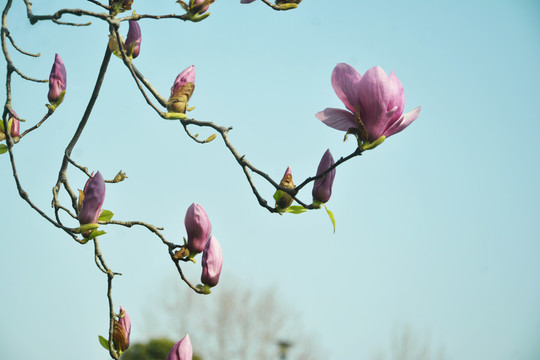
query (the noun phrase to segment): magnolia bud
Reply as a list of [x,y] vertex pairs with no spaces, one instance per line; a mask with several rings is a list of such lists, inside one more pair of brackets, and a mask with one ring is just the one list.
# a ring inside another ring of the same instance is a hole
[[217,239],[212,235],[206,244],[202,258],[202,265],[203,271],[201,277],[201,281],[202,283],[211,287],[216,286],[218,283],[222,268],[223,260],[222,254],[221,247]]
[[[198,9],[197,13],[200,14],[201,14],[205,13],[208,9],[210,5],[209,6],[210,2],[209,4],[205,6],[200,9]],[[193,5],[193,6],[196,10],[198,4],[199,5],[207,0],[194,0]]]
[[191,253],[199,253],[204,250],[212,231],[212,227],[208,217],[204,209],[201,205],[193,203],[187,210],[184,221],[188,237],[187,246]]
[[63,100],[65,89],[66,91],[67,77],[66,70],[63,62],[60,56],[57,53],[55,56],[55,61],[51,70],[49,81],[49,86],[48,99],[51,104],[56,104],[57,107]]
[[[20,121],[17,114],[16,114],[14,110],[11,109],[9,112],[9,116],[7,124],[8,128],[8,131],[12,137],[18,137],[20,132]],[[0,141],[1,141],[6,139],[5,130],[4,128],[2,119],[0,119]]]
[[177,342],[170,351],[166,359],[167,360],[192,360],[193,355],[193,351],[191,342],[188,334],[186,334],[184,338]]
[[105,197],[105,183],[103,178],[99,171],[87,181],[84,189],[79,200],[80,208],[78,218],[81,225],[97,223],[97,221],[101,212],[101,208]]
[[[332,191],[332,187],[335,177],[336,169],[334,168],[329,172],[322,177],[314,181],[314,186],[312,192],[314,202],[326,203],[330,199]],[[334,160],[331,154],[329,148],[324,154],[319,164],[316,175],[318,176],[327,170],[334,165]]]
[[135,58],[139,55],[141,42],[142,38],[140,28],[137,21],[131,20],[129,22],[129,28],[126,41],[125,42],[125,50],[128,56]]
[[120,316],[119,320],[114,322],[113,339],[116,348],[122,352],[129,348],[130,342],[131,323],[129,315],[125,309],[120,305]]
[[[295,188],[292,177],[292,171],[291,173],[290,167],[288,167],[280,183],[281,186],[291,189]],[[282,209],[286,209],[287,208],[292,204],[293,200],[293,198],[287,193],[283,191],[282,194],[277,203],[278,208]]]
[[167,108],[169,112],[181,113],[185,114],[187,107],[188,102],[194,90],[195,72],[194,64],[179,74],[176,79],[171,89],[171,95],[167,104]]

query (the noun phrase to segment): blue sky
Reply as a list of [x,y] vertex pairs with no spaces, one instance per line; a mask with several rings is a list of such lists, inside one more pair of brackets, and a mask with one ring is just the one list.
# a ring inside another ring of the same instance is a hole
[[[436,348],[443,347],[448,359],[532,360],[540,358],[540,230],[537,217],[540,212],[539,123],[535,110],[540,98],[540,4],[536,1],[478,1],[472,2],[304,0],[297,10],[279,13],[258,2],[249,5],[217,0],[208,19],[197,24],[174,21],[140,21],[144,41],[135,64],[165,97],[176,75],[191,64],[196,65],[196,88],[191,101],[193,118],[234,126],[230,140],[248,160],[278,181],[290,165],[296,183],[313,174],[323,153],[329,148],[336,159],[354,151],[354,142],[342,142],[342,133],[324,126],[313,115],[327,107],[343,107],[330,85],[330,73],[337,63],[346,62],[362,73],[375,65],[395,72],[405,88],[405,111],[423,105],[419,119],[403,132],[338,168],[329,207],[337,218],[336,234],[322,210],[299,215],[274,215],[259,207],[233,157],[227,153],[221,139],[202,146],[189,140],[177,122],[162,120],[147,107],[119,59],[113,58],[94,114],[72,155],[78,162],[111,178],[122,168],[130,178],[123,183],[108,186],[105,204],[121,220],[139,219],[164,227],[166,237],[179,243],[184,235],[183,217],[192,201],[204,205],[224,252],[223,286],[235,286],[235,280],[263,289],[273,285],[330,354],[328,360],[367,359],[388,348],[395,329],[408,324]],[[4,292],[0,299],[0,358],[97,359],[106,355],[94,338],[106,332],[106,280],[94,265],[92,246],[80,246],[42,220],[17,195],[7,156],[0,157],[0,171],[4,208],[1,224],[0,281]],[[96,21],[90,28],[59,27],[49,23],[27,24],[22,2],[15,2],[8,21],[12,35],[22,49],[43,54],[32,60],[9,50],[17,66],[29,76],[47,78],[56,52],[62,56],[69,76],[66,99],[51,119],[17,145],[15,154],[22,184],[40,208],[50,212],[51,192],[64,150],[84,110],[107,42],[107,26]],[[162,282],[173,278],[174,268],[163,245],[146,230],[109,227],[100,244],[110,266],[124,275],[114,281],[115,302],[130,310],[134,340],[144,340],[145,329],[136,322],[147,311],[150,294],[162,291]],[[30,84],[14,76],[13,107],[25,120],[22,130],[44,116],[47,85]],[[172,0],[157,5],[135,0],[136,13],[181,13]],[[34,2],[35,15],[70,6],[93,8],[90,4],[59,1]],[[85,177],[73,169],[69,173],[72,186],[83,188]],[[263,194],[270,199],[274,191],[262,181],[257,181]],[[311,195],[309,186],[299,196],[309,202]],[[187,272],[198,281],[198,267]],[[200,129],[201,137],[212,134]]]

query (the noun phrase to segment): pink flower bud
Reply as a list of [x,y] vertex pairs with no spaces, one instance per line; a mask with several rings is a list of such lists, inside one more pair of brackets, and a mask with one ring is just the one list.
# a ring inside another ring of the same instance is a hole
[[[7,122],[8,130],[11,136],[15,137],[19,136],[20,130],[20,122],[18,118],[18,116],[15,111],[11,109],[9,113],[8,121]],[[0,141],[6,140],[6,136],[4,132],[3,122],[1,118],[0,121]]]
[[62,60],[57,53],[55,56],[55,61],[51,70],[49,81],[49,86],[48,99],[51,104],[56,103],[60,104],[63,100],[62,92],[66,91],[67,77],[66,70],[64,64]]
[[141,42],[142,40],[141,31],[137,21],[131,20],[129,22],[129,28],[126,41],[125,42],[125,49],[128,55],[131,55],[134,59],[139,55]]
[[184,221],[188,237],[187,242],[187,246],[191,253],[199,253],[204,250],[208,240],[211,236],[212,228],[210,221],[204,209],[201,205],[193,203],[187,210]]
[[[205,13],[208,9],[210,5],[207,5],[198,10],[198,14],[202,14]],[[202,3],[206,0],[195,0],[193,4],[195,6]]]
[[167,107],[168,111],[172,112],[181,113],[185,113],[187,108],[187,104],[194,90],[195,72],[194,64],[180,73],[177,77],[171,89],[171,95],[168,102]]
[[241,4],[248,4],[253,2],[256,0],[241,0]]
[[101,212],[101,208],[105,197],[105,183],[103,178],[99,171],[95,175],[88,180],[81,195],[82,202],[80,198],[80,210],[78,216],[79,221],[81,225],[97,223],[97,221]]
[[113,341],[118,350],[123,351],[129,348],[130,342],[131,323],[129,315],[125,309],[120,305],[120,312],[121,316],[118,321],[115,320],[113,335]]
[[[330,199],[332,191],[332,187],[335,177],[336,169],[334,168],[329,172],[321,178],[315,180],[313,189],[312,193],[313,197],[313,200],[322,203],[326,203]],[[334,165],[334,160],[331,154],[329,148],[324,154],[319,164],[317,171],[317,176],[321,174]]]
[[192,360],[193,355],[193,351],[191,342],[188,334],[186,334],[184,338],[177,342],[170,351],[166,359],[167,360]]
[[202,283],[211,287],[216,286],[218,283],[222,268],[223,260],[222,254],[221,247],[217,239],[212,235],[206,244],[202,258],[202,265],[203,271],[201,277],[201,281]]

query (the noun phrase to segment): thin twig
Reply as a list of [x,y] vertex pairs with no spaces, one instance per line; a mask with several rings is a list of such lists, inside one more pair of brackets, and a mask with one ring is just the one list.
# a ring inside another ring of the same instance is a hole
[[54,112],[55,111],[51,109],[49,106],[48,111],[42,119],[42,120],[37,123],[37,124],[23,132],[19,137],[22,138],[29,133],[34,130],[40,127]]
[[35,54],[24,51],[18,47],[15,43],[14,39],[11,36],[8,30],[6,33],[7,38],[10,40],[10,41],[12,45],[16,50],[25,55],[32,57],[40,57],[41,54],[39,53]]

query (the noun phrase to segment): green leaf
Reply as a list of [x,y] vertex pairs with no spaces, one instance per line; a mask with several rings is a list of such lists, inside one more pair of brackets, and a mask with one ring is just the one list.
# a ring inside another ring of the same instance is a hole
[[165,119],[174,120],[183,120],[187,119],[187,115],[183,113],[169,112],[165,114]]
[[8,150],[8,146],[4,144],[0,144],[0,154],[6,153]]
[[277,203],[278,201],[279,203],[279,201],[283,195],[283,191],[281,190],[277,190],[273,196],[273,197]]
[[93,230],[86,239],[87,240],[91,240],[99,236],[106,234],[106,232],[101,230],[102,231],[94,230]]
[[98,221],[101,221],[106,222],[112,219],[113,215],[114,215],[111,211],[107,210],[103,210],[98,219]]
[[108,351],[109,351],[109,344],[108,340],[107,340],[103,337],[99,335],[98,338],[101,345]]
[[333,215],[332,211],[329,210],[323,202],[323,204],[331,221],[333,225],[333,226],[334,234],[336,229],[336,228],[334,215]]
[[5,130],[3,120],[0,119],[0,131],[5,132]]
[[213,134],[211,135],[203,142],[208,143],[214,140],[217,136],[217,134]]
[[98,228],[99,226],[100,225],[96,223],[93,223],[89,224],[81,225],[79,228],[75,229],[75,232],[78,233],[84,233],[90,230],[93,230]]
[[284,211],[287,212],[295,214],[299,214],[308,211],[302,206],[290,206]]

